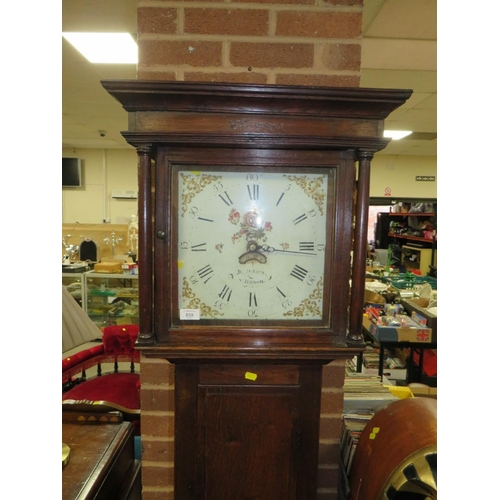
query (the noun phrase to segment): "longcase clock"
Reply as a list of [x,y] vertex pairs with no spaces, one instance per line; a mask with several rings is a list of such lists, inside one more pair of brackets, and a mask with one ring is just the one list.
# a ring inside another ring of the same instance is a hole
[[331,88],[261,85],[235,85],[177,82],[104,80],[103,85],[129,112],[129,130],[122,135],[139,151],[139,246],[140,330],[138,346],[145,356],[164,358],[175,364],[175,499],[233,500],[237,498],[309,500],[317,495],[318,437],[322,365],[337,359],[347,359],[364,348],[361,332],[370,163],[374,154],[385,147],[388,140],[382,137],[384,118],[412,95],[409,90]]

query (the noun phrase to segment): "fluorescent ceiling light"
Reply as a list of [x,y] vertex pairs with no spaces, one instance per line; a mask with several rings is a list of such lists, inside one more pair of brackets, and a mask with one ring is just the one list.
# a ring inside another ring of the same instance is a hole
[[411,134],[413,132],[411,131],[399,131],[385,130],[384,133],[384,137],[388,137],[393,139],[394,140],[398,140],[403,138]]
[[136,42],[129,33],[86,33],[78,32],[76,33],[63,33],[63,37],[67,39],[78,51],[92,63],[110,63],[137,64],[138,60],[138,50]]

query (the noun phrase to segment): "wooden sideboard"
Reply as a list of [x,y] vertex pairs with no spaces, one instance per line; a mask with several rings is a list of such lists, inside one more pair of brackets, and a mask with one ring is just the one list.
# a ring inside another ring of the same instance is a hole
[[62,469],[62,500],[141,500],[140,461],[135,459],[133,425],[129,422],[123,422],[119,424],[100,424],[62,423],[62,441],[71,448],[69,461]]

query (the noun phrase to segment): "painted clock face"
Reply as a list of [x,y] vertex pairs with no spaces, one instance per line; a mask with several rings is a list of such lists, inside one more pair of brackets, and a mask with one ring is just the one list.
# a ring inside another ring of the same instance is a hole
[[319,170],[291,169],[278,172],[248,170],[236,172],[213,168],[206,171],[178,168],[178,299],[180,319],[259,320],[321,320],[323,316],[323,296],[327,226],[328,174]]

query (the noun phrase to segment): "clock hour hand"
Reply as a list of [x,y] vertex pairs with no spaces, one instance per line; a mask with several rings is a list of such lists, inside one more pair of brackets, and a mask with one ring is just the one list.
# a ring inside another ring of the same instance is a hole
[[315,253],[300,251],[296,251],[282,250],[271,247],[267,245],[261,245],[263,246],[258,246],[257,250],[266,252],[271,253],[276,252],[292,254],[310,255],[313,256],[318,255]]

